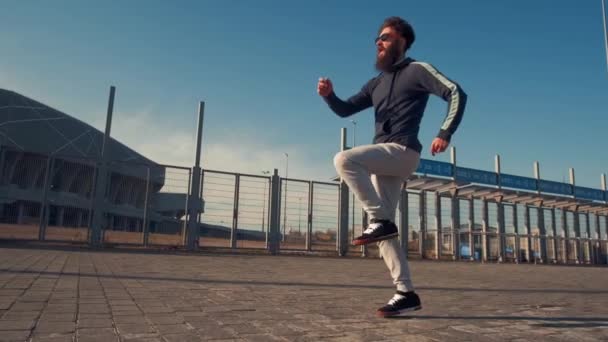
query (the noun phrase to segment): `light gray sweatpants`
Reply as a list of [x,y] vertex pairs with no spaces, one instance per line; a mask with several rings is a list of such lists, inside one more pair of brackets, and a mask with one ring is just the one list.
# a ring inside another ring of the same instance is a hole
[[[420,154],[416,151],[396,143],[381,143],[383,144],[366,145],[340,152],[334,157],[334,164],[339,175],[345,182],[361,203],[370,218],[394,220],[403,182],[408,179],[417,168],[420,160]],[[389,270],[397,290],[406,292],[415,290],[410,278],[408,262],[397,238],[378,242],[379,251]]]

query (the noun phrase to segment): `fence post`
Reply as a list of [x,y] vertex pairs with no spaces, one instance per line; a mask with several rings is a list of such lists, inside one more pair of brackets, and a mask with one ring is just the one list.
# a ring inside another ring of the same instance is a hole
[[151,188],[150,181],[150,166],[147,166],[146,171],[146,188],[144,202],[143,225],[142,229],[143,233],[143,244],[146,248],[149,243],[149,200],[150,186]]
[[348,210],[349,206],[349,191],[348,187],[344,181],[341,180],[339,190],[340,194],[339,207],[339,222],[337,244],[338,242],[338,256],[345,256],[348,251],[348,234],[349,214]]
[[[347,185],[341,178],[339,188],[339,217],[337,237],[337,248],[339,256],[345,256],[348,251],[348,235],[349,215],[348,211],[349,207],[349,190]],[[341,128],[341,151],[347,150],[346,143],[347,136],[346,132],[346,128]]]
[[270,226],[268,236],[269,241],[268,244],[268,249],[272,255],[277,255],[279,251],[280,229],[280,178],[278,174],[278,169],[274,169],[274,172],[271,178],[270,201],[270,215],[269,213],[270,221]]
[[307,219],[307,223],[306,246],[306,251],[312,251],[312,246],[313,224],[313,209],[314,201],[313,203],[314,197],[314,183],[310,180],[309,185]]
[[400,245],[403,250],[407,259],[408,253],[408,244],[409,234],[408,215],[409,215],[408,208],[409,210],[408,201],[408,195],[405,181],[402,186],[401,192],[400,203],[400,212],[399,223],[400,233],[399,237]]
[[46,234],[46,229],[48,224],[50,207],[48,203],[48,193],[49,193],[52,181],[51,177],[52,173],[52,169],[54,166],[54,161],[51,156],[48,156],[45,172],[44,181],[43,196],[41,204],[39,232],[39,240],[44,242]]

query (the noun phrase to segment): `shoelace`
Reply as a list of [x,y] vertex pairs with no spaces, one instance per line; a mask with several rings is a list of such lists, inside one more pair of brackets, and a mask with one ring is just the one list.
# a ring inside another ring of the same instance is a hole
[[400,294],[396,294],[389,300],[388,305],[393,305],[398,301],[406,297]]
[[366,234],[370,234],[374,232],[376,230],[382,226],[382,224],[378,223],[373,223],[368,226],[368,228],[362,233]]

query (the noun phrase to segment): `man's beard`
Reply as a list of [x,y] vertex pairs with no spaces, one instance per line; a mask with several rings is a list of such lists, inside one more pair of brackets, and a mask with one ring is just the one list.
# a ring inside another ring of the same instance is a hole
[[381,58],[377,53],[375,67],[378,71],[385,72],[390,72],[393,70],[393,66],[401,57],[401,53],[399,48],[396,44],[392,44],[388,49],[384,50],[384,54]]

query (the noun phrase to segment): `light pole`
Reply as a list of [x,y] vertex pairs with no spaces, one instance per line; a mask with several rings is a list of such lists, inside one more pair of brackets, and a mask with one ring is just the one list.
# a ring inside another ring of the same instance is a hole
[[[262,232],[265,232],[265,220],[266,212],[265,214],[266,208],[265,206],[266,202],[266,187],[268,183],[267,182],[264,186],[263,204],[262,217]],[[270,171],[262,171],[262,174],[266,175],[270,174]]]
[[[355,236],[355,196],[353,191],[352,196],[352,237],[354,240]],[[352,147],[354,148],[356,145],[356,127],[357,121],[353,120],[350,120],[353,125],[353,142]],[[351,191],[352,193],[352,188]]]
[[286,162],[285,183],[285,190],[283,208],[283,234],[282,241],[285,242],[286,226],[286,219],[287,199],[287,186],[288,180],[287,182],[288,174],[288,162],[289,154],[285,152],[284,154],[286,158]]

